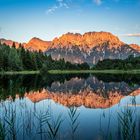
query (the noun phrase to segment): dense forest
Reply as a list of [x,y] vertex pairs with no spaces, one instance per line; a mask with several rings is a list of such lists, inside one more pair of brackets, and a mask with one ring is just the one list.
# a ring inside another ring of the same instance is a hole
[[108,69],[123,70],[139,69],[140,69],[140,55],[139,57],[135,57],[131,55],[132,56],[130,56],[126,59],[125,60],[115,59],[106,59],[98,62],[93,68],[94,69],[103,70]]
[[89,70],[90,68],[90,67],[87,63],[77,64],[73,64],[69,62],[65,62],[65,60],[63,59],[58,60],[54,60],[50,57],[52,56],[48,56],[48,58],[46,62],[45,61],[45,65],[44,63],[43,66],[41,70],[43,72],[47,72],[49,70]]
[[72,64],[69,62],[65,62],[64,59],[57,60],[53,60],[50,56],[45,55],[44,53],[40,51],[38,52],[34,51],[30,51],[26,49],[24,49],[20,43],[19,48],[17,48],[15,47],[15,43],[13,43],[12,47],[7,46],[6,44],[1,44],[0,42],[0,71],[13,71],[34,70],[41,70],[42,72],[46,72],[49,70],[54,69],[54,70],[58,69],[62,70],[63,69],[79,69],[77,70],[84,69],[90,69],[89,65],[87,63],[79,64]]
[[42,52],[31,52],[27,50],[26,50],[21,46],[23,45],[18,46],[20,47],[16,49],[15,44],[14,42],[12,46],[13,47],[10,47],[4,44],[0,44],[0,71],[14,71],[31,70],[36,70],[41,69],[42,65],[42,64],[45,60],[46,58],[43,54]]
[[[65,60],[63,59],[57,60],[53,60],[51,56],[48,56],[44,54],[44,53],[40,51],[38,52],[34,51],[30,51],[19,45],[19,49],[15,47],[15,43],[13,43],[12,47],[7,46],[6,44],[1,44],[0,42],[0,71],[20,71],[29,70],[27,71],[36,70],[41,70],[41,72],[48,72],[48,70],[89,70],[90,68],[90,67],[87,63],[77,64],[73,64],[69,62],[65,62]],[[114,69],[119,70],[119,69],[123,70],[140,69],[140,57],[129,56],[128,58],[124,60],[116,59],[107,59],[100,61],[95,65],[91,68],[94,69],[99,70],[110,69]]]

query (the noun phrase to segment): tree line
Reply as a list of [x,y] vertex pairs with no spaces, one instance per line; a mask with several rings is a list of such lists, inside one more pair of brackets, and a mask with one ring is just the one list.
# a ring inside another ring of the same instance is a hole
[[48,56],[44,53],[40,51],[30,51],[26,49],[20,44],[18,48],[17,49],[14,42],[11,48],[10,46],[9,46],[5,44],[1,44],[0,42],[0,71],[15,71],[32,70],[41,70],[42,72],[46,72],[49,70],[56,70],[58,69],[63,70],[78,69],[76,70],[84,69],[82,70],[90,69],[89,65],[87,63],[79,64],[73,64],[69,62],[65,62],[65,60],[63,59],[57,60],[53,60],[51,56]]
[[63,59],[57,60],[53,60],[51,56],[48,56],[48,59],[44,65],[43,63],[43,66],[41,70],[42,72],[46,72],[50,70],[89,70],[90,68],[90,67],[87,63],[77,64],[73,64],[69,62],[67,62]]
[[132,55],[131,54],[128,58],[123,60],[119,59],[106,59],[98,62],[92,69],[104,70],[107,69],[124,70],[139,69],[140,69],[140,55],[139,57],[135,57]]
[[14,71],[31,70],[36,70],[41,69],[42,65],[42,64],[45,60],[46,58],[42,52],[30,52],[29,50],[25,50],[21,44],[20,44],[18,48],[16,49],[15,43],[13,43],[12,47],[7,46],[9,45],[4,44],[0,44],[0,71]]
[[124,70],[131,69],[140,69],[140,55],[139,57],[135,57],[132,55],[128,57],[128,58],[124,60],[118,59],[107,59],[100,61],[95,65],[91,68],[87,63],[77,64],[73,64],[69,62],[67,62],[63,59],[57,60],[53,60],[51,56],[50,55],[48,56],[44,53],[40,51],[30,51],[26,49],[20,44],[18,48],[17,49],[14,42],[11,48],[9,45],[3,44],[0,43],[0,71],[21,71],[25,70],[29,71],[34,70],[41,70],[41,72],[47,72],[50,70],[83,70],[96,69],[100,70],[109,69],[114,69],[118,70],[120,69]]

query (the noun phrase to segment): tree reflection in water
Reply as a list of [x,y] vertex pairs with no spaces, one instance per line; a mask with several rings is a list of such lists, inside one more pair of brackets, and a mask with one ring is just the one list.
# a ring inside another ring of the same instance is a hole
[[50,75],[42,77],[41,75],[15,76],[8,76],[0,77],[0,96],[1,100],[0,105],[0,139],[11,139],[13,140],[18,139],[22,140],[27,139],[42,139],[40,140],[49,139],[55,139],[57,140],[70,139],[74,140],[95,139],[139,139],[140,126],[139,115],[139,107],[140,100],[139,96],[140,90],[140,82],[139,76],[123,75],[118,75],[117,77],[112,75],[97,75],[95,76],[88,74],[84,75]]

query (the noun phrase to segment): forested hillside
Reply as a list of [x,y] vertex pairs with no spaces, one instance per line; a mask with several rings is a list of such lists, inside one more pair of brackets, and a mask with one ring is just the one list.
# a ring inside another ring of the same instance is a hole
[[13,43],[12,47],[7,46],[9,45],[4,44],[0,44],[0,71],[13,71],[34,70],[42,70],[43,72],[47,72],[48,70],[55,69],[64,69],[62,70],[67,69],[89,69],[88,63],[87,65],[86,63],[80,64],[72,64],[69,62],[65,62],[64,59],[57,60],[53,60],[50,56],[45,55],[43,52],[39,51],[40,52],[34,51],[30,51],[21,46],[20,44],[19,48],[17,48],[15,47],[15,43]]
[[97,65],[92,68],[94,69],[102,70],[106,69],[110,69],[123,70],[139,69],[140,69],[140,57],[135,57],[132,55],[130,55],[127,59],[123,60],[118,59],[110,60],[112,59],[107,59],[100,61],[96,64]]
[[4,44],[0,44],[0,70],[3,71],[12,71],[10,70],[14,71],[29,70],[37,70],[41,68],[42,66],[42,65],[46,59],[46,58],[43,54],[42,52],[31,52],[27,50],[25,50],[20,44],[20,46],[17,50],[15,47],[15,43],[13,43],[12,47],[10,47]]

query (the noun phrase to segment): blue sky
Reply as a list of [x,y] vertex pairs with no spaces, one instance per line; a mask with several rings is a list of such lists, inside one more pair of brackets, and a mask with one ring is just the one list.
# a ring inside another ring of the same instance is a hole
[[67,32],[77,32],[82,33],[90,31],[106,31],[111,32],[119,37],[123,41],[127,43],[136,43],[140,45],[140,0],[0,0],[0,38],[10,39],[21,42],[25,42],[29,41],[33,37],[38,37],[45,40],[51,40],[55,37],[59,36]]

